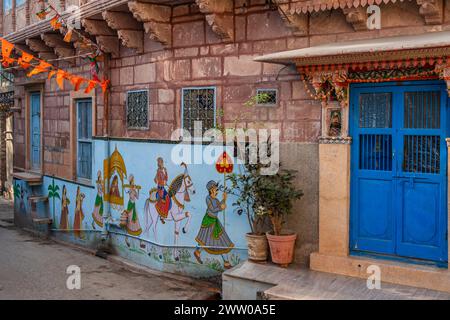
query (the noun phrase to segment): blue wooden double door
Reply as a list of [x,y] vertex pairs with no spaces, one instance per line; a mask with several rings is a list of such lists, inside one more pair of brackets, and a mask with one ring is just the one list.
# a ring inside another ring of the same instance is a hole
[[448,118],[447,111],[447,94],[445,86],[439,82],[411,82],[404,83],[369,85],[356,85],[351,88],[350,132],[353,139],[351,155],[351,177],[350,248],[352,252],[369,253],[433,261],[443,263],[447,262],[447,147],[446,143]]

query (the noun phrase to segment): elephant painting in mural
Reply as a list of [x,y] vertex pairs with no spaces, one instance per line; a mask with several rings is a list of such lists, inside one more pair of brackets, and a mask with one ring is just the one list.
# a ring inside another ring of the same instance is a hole
[[191,214],[185,210],[185,203],[190,201],[190,194],[195,194],[195,189],[191,178],[188,172],[187,166],[184,162],[180,165],[184,168],[184,173],[175,177],[169,186],[166,192],[159,183],[158,176],[167,181],[167,174],[166,169],[160,164],[164,162],[159,157],[158,162],[159,168],[155,179],[158,184],[158,188],[154,188],[149,191],[149,198],[146,200],[144,209],[145,223],[144,233],[149,234],[151,228],[153,232],[155,241],[157,241],[157,226],[160,221],[162,225],[170,221],[174,221],[174,257],[177,262],[179,260],[177,248],[181,221],[186,220],[186,223],[182,226],[181,230],[184,234],[188,232],[189,225],[191,218]]

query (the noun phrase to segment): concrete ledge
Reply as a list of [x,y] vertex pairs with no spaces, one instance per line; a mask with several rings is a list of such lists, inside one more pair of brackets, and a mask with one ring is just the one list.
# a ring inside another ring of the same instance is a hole
[[450,294],[450,272],[448,269],[397,262],[359,257],[345,257],[328,255],[317,253],[313,253],[310,257],[310,267],[312,270],[354,277],[368,279],[367,268],[371,265],[375,265],[380,266],[382,282],[386,282],[396,284],[421,288],[446,292]]

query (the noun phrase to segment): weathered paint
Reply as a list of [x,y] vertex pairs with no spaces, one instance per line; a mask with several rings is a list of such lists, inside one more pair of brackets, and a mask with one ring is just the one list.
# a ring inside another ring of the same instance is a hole
[[[224,270],[224,259],[219,255],[210,254],[201,249],[202,264],[192,255],[198,244],[195,240],[206,212],[207,184],[211,179],[223,184],[224,176],[216,171],[215,163],[185,165],[192,184],[189,191],[190,202],[184,200],[183,218],[188,211],[190,218],[189,226],[185,226],[188,219],[181,220],[178,230],[178,239],[175,240],[175,224],[167,218],[164,224],[157,218],[156,235],[150,227],[150,219],[145,210],[150,191],[157,186],[154,180],[157,169],[157,158],[162,156],[168,175],[168,185],[176,177],[186,171],[180,163],[171,162],[171,151],[177,144],[122,141],[110,141],[111,154],[117,150],[120,154],[126,167],[126,172],[123,176],[124,194],[123,205],[107,205],[104,197],[104,216],[110,207],[112,222],[105,224],[110,236],[109,240],[112,249],[118,254],[138,263],[157,269],[183,273],[199,277],[214,276]],[[47,176],[44,176],[42,186],[30,188],[24,181],[15,180],[15,184],[20,191],[15,206],[16,216],[32,217],[26,198],[32,193],[49,195],[49,188],[59,195],[50,198],[47,204],[38,204],[37,213],[39,217],[56,217],[51,229],[51,235],[81,245],[95,248],[101,240],[102,228],[95,221],[93,217],[98,189],[96,183],[98,171],[104,177],[104,160],[108,158],[105,153],[107,141],[94,139],[93,178],[89,186]],[[235,247],[224,258],[233,266],[246,258],[246,247],[245,234],[249,229],[246,215],[237,215],[231,194],[226,201],[227,207],[224,213],[219,213],[219,218]],[[127,191],[129,187],[131,174],[134,176],[134,184],[140,187],[139,196],[135,203],[136,213],[142,232],[135,233],[120,226],[120,219],[129,199]],[[68,230],[61,229],[63,188],[65,187],[68,201]],[[222,153],[222,147],[213,147],[217,160]],[[81,217],[80,230],[73,230],[77,217]],[[199,150],[205,150],[206,146],[196,145]],[[219,191],[218,199],[222,200],[222,192]],[[233,170],[239,170],[241,166],[235,165]],[[149,202],[150,207],[155,204]],[[177,206],[173,201],[172,206]]]

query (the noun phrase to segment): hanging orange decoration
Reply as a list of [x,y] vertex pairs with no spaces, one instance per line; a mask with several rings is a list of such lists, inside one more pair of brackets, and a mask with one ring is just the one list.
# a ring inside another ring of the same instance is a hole
[[2,64],[4,67],[8,67],[11,62],[12,64],[15,60],[16,59],[10,58],[10,56],[14,48],[14,45],[6,40],[4,39],[1,40],[2,52]]
[[56,71],[55,70],[51,70],[50,72],[49,70],[48,79],[49,81],[56,73]]
[[66,72],[60,69],[56,72],[56,81],[60,89],[63,90],[64,88],[64,78],[65,80],[68,76]]
[[86,88],[84,92],[86,93],[90,93],[92,90],[93,89],[94,89],[97,83],[96,81],[90,80],[89,81],[88,86]]
[[34,56],[30,54],[23,51],[21,52],[21,56],[22,57],[18,58],[17,62],[22,68],[26,69],[30,67],[31,66],[30,62],[34,59]]
[[41,59],[39,65],[35,67],[32,71],[27,74],[28,77],[30,77],[32,76],[40,73],[49,71],[49,70],[52,66],[52,65],[42,60]]
[[111,80],[103,80],[100,84],[103,93],[106,92],[107,88],[109,87],[110,81]]
[[62,26],[62,25],[59,21],[59,15],[55,15],[50,21],[50,24],[53,30],[59,30]]
[[74,88],[74,91],[78,91],[80,87],[80,86],[85,80],[84,78],[77,76],[71,75],[70,77],[70,81]]
[[73,33],[73,29],[69,28],[68,29],[68,30],[63,39],[63,41],[67,42],[71,42],[72,37]]
[[46,17],[48,13],[45,11],[43,10],[41,11],[37,13],[36,12],[37,17],[41,20],[44,20]]

